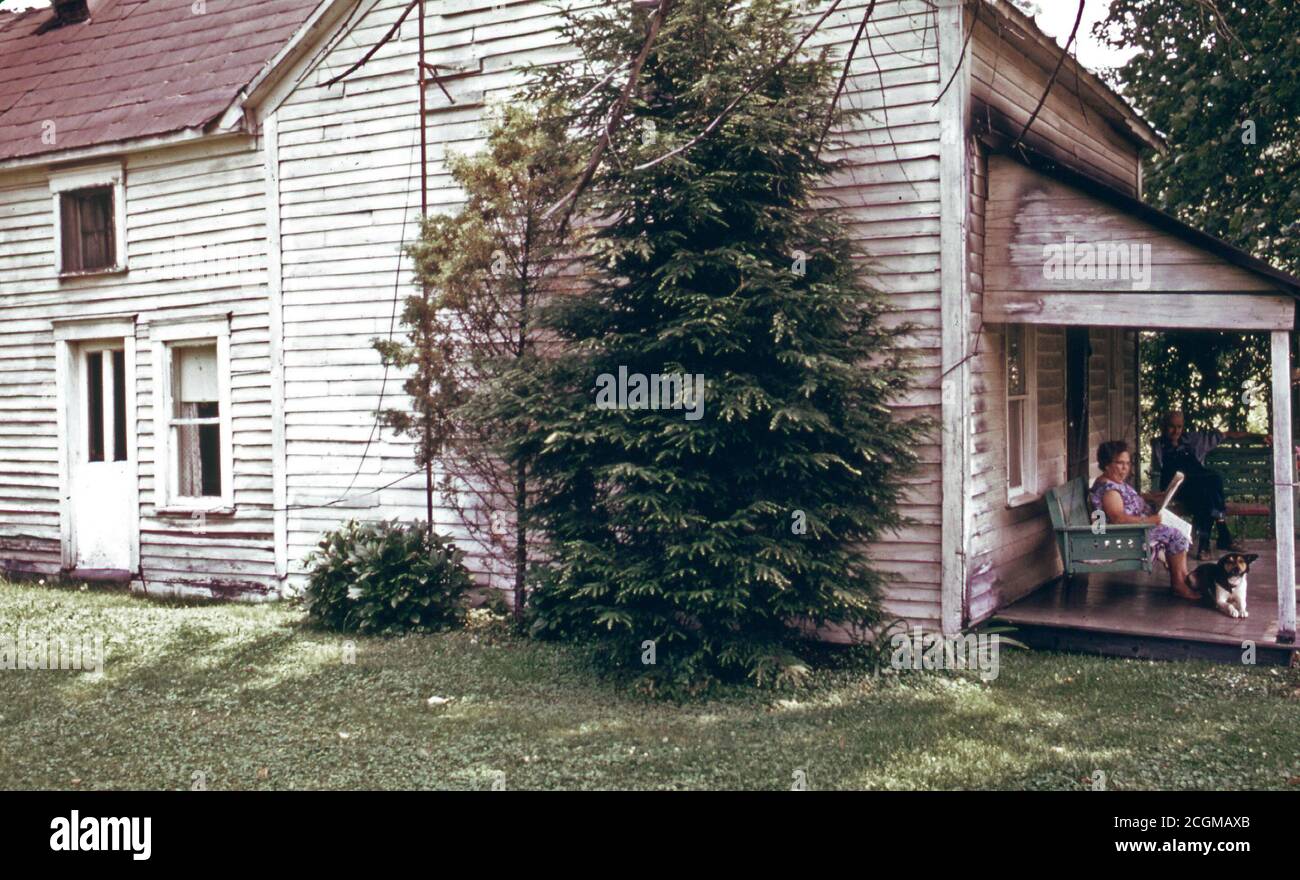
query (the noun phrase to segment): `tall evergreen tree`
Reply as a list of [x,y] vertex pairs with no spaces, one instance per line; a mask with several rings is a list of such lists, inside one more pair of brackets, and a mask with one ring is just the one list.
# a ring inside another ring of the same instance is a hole
[[[673,4],[618,126],[606,118],[623,85],[619,77],[644,44],[647,15],[625,3],[570,19],[566,32],[581,54],[578,63],[542,71],[533,96],[567,106],[585,143],[613,131],[610,150],[579,207],[578,216],[598,230],[584,261],[584,292],[556,299],[547,310],[545,324],[565,346],[546,368],[519,377],[519,420],[505,441],[511,457],[536,459],[537,520],[547,535],[549,564],[539,571],[535,626],[539,631],[596,642],[607,662],[639,673],[643,687],[664,693],[700,689],[719,679],[748,677],[761,684],[792,682],[808,670],[797,649],[809,625],[877,621],[881,576],[870,568],[862,545],[902,522],[896,508],[926,425],[894,417],[890,404],[908,385],[909,370],[896,354],[899,330],[882,316],[887,304],[869,285],[842,219],[814,195],[836,166],[817,154],[822,127],[847,115],[832,108],[839,66],[824,54],[781,60],[794,49],[806,25],[791,0],[679,0]],[[598,409],[598,398],[621,369],[625,374],[704,376],[703,417],[693,421],[683,409],[640,408],[630,379],[627,409]],[[753,91],[697,144],[673,154],[710,126],[735,97]]]

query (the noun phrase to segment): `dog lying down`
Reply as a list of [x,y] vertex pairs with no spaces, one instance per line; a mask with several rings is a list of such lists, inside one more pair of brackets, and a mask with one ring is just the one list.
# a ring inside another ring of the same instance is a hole
[[1188,576],[1191,588],[1201,594],[1202,603],[1209,607],[1215,607],[1224,614],[1234,618],[1247,618],[1247,578],[1250,566],[1258,558],[1258,554],[1243,554],[1233,553],[1224,555],[1215,563],[1207,563],[1199,566]]

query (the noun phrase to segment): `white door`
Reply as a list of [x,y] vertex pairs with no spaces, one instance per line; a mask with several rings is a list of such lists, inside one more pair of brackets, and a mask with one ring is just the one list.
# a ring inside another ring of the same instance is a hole
[[69,418],[70,510],[74,566],[75,570],[124,573],[132,569],[132,537],[136,525],[131,500],[134,493],[135,468],[130,433],[134,415],[128,411],[128,373],[124,340],[82,342],[73,349],[73,378]]

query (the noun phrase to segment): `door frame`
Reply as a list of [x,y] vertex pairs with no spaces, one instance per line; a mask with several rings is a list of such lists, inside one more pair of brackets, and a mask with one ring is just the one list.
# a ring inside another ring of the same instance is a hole
[[72,523],[72,487],[71,483],[73,438],[80,429],[80,399],[69,392],[78,385],[74,380],[78,366],[76,357],[80,342],[123,339],[125,369],[127,438],[129,485],[126,499],[131,515],[128,528],[130,571],[134,574],[140,571],[139,468],[136,387],[136,315],[57,320],[52,322],[55,346],[60,533],[62,567],[66,572],[76,567],[76,538]]

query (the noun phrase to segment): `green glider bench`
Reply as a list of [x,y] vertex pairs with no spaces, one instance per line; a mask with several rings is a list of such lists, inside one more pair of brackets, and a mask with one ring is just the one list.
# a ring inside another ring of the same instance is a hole
[[1086,480],[1080,477],[1048,491],[1045,496],[1063,565],[1065,578],[1093,572],[1152,571],[1148,548],[1148,533],[1156,526],[1137,524],[1122,525],[1116,524],[1095,525],[1091,519],[1087,500],[1088,488]]

